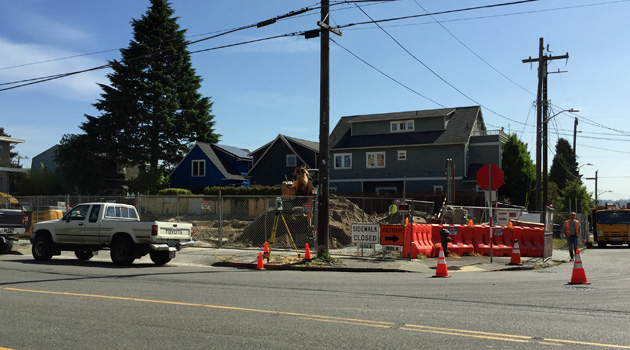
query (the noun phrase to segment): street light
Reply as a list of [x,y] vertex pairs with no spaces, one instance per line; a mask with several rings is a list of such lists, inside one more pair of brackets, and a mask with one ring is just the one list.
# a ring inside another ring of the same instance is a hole
[[[548,122],[552,119],[558,115],[562,113],[567,112],[575,113],[580,111],[572,108],[566,109],[556,113],[550,117],[544,118],[543,123],[542,137],[543,151],[543,181],[544,188],[542,198],[542,202],[545,206],[549,202],[548,199]],[[537,178],[537,203],[541,203],[540,200],[540,186],[538,185],[540,177],[540,173],[537,168],[536,180]],[[574,135],[574,157],[575,155],[575,133]],[[542,210],[542,206],[540,206],[540,209],[538,207],[537,209]]]

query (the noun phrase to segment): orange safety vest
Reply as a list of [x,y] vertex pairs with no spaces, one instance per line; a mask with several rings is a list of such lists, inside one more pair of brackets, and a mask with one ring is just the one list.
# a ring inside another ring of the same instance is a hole
[[[570,228],[569,224],[570,220],[566,220],[565,222],[564,231],[565,236],[569,237],[571,230],[570,232]],[[578,236],[579,236],[580,231],[579,222],[578,220],[574,220],[575,228],[575,235]]]

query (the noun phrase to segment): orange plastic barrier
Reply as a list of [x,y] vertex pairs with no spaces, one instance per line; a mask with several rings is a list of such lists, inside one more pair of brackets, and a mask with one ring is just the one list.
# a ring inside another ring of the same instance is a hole
[[[500,235],[494,234],[492,242],[493,256],[511,256],[514,240],[518,239],[521,256],[528,257],[543,257],[544,233],[543,228],[538,228],[514,226],[513,228],[503,227]],[[473,252],[486,256],[490,256],[490,227],[486,225],[477,225],[473,227],[462,225],[455,225],[457,229],[457,235],[449,235],[451,241],[448,245],[448,251],[460,255],[469,254]],[[441,237],[440,232],[444,226],[447,230],[449,225],[429,224],[413,224],[413,240],[411,244],[411,257],[415,258],[420,254],[430,258],[437,257],[441,244]],[[412,225],[407,225],[404,236],[403,249],[403,257],[409,258],[409,240],[412,229]]]
[[500,233],[498,228],[495,228],[493,232],[493,256],[510,256],[512,252],[513,248],[513,243],[512,239],[513,235],[513,230],[509,229],[505,226],[500,227]]
[[[432,244],[430,238],[431,229],[430,225],[424,224],[413,224],[413,239],[411,246],[411,257],[416,259],[418,255],[423,255],[426,257],[433,257],[438,256],[434,253],[436,248]],[[412,228],[412,225],[407,225],[405,232],[405,237],[403,245],[403,257],[409,257],[409,235]]]
[[[449,234],[450,241],[447,246],[448,253],[453,253],[461,256],[465,254],[469,254],[474,251],[473,238],[471,229],[464,225],[453,225],[456,229],[456,234]],[[438,225],[434,224],[432,228],[432,239],[438,251],[441,244],[441,230],[446,229],[450,231],[450,225]]]

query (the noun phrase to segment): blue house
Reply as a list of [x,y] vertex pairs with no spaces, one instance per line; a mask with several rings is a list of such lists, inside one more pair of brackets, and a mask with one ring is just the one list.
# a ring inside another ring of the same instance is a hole
[[229,146],[197,142],[192,148],[179,165],[175,168],[170,177],[170,183],[171,187],[184,188],[190,188],[194,186],[210,187],[217,186],[240,186],[248,184],[246,174],[250,168],[252,163],[252,159],[249,155],[249,150]]

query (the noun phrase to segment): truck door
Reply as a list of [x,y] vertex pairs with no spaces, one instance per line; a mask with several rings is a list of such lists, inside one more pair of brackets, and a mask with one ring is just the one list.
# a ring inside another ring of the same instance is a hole
[[90,207],[90,205],[78,205],[71,210],[63,219],[64,221],[59,230],[57,230],[56,234],[61,242],[68,243],[78,243],[82,244],[86,242],[83,233],[84,228]]
[[102,205],[93,205],[90,210],[88,218],[83,228],[83,233],[87,244],[99,245],[99,230],[100,228],[99,215],[102,209]]

